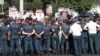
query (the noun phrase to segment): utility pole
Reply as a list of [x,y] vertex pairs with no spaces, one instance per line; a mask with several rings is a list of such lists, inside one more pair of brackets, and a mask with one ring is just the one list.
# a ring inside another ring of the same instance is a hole
[[23,15],[24,11],[24,0],[20,0],[20,7],[19,5],[20,9],[20,11]]
[[4,4],[4,0],[0,0],[0,3],[2,7],[2,13],[0,14],[4,14],[4,10],[3,6]]

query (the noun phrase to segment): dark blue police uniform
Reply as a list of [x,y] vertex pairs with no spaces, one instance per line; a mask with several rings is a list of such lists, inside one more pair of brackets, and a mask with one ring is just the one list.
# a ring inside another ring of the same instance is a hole
[[51,33],[50,35],[51,27],[52,26],[46,25],[44,27],[44,32],[43,37],[44,43],[43,48],[48,54],[50,46],[50,41]]
[[[61,51],[64,52],[64,42],[65,44],[65,48],[66,54],[68,52],[69,48],[69,43],[67,38],[66,40],[64,35],[62,35],[61,42]],[[62,29],[65,35],[67,35],[69,31],[70,26],[68,24],[64,23],[62,25]]]
[[[82,49],[83,53],[86,53],[87,52],[89,48],[88,47],[88,32],[85,30],[83,30],[82,33],[81,38],[82,36],[82,42],[81,40],[82,44]],[[80,22],[81,27],[83,28],[86,24],[85,22]]]
[[12,23],[11,25],[10,23],[9,29],[11,37],[10,44],[11,47],[10,52],[13,53],[14,47],[15,44],[17,48],[19,53],[22,54],[21,45],[19,33],[21,28],[20,27],[18,24],[14,23]]
[[[34,44],[37,54],[42,54],[43,50],[42,43],[42,34],[40,39],[37,35],[36,35],[34,37]],[[38,35],[42,32],[44,32],[44,27],[42,23],[41,22],[37,22],[39,23],[36,23],[34,27],[35,30],[35,34],[38,34]]]
[[[33,53],[33,43],[32,36],[24,35],[24,44],[25,52],[24,50],[25,54],[27,52],[29,48],[27,47],[29,46],[32,53]],[[22,27],[22,28],[25,33],[32,33],[34,29],[35,28],[31,25],[27,24]]]
[[60,50],[60,43],[58,34],[59,30],[59,25],[55,24],[54,24],[51,26],[54,31],[52,37],[52,45],[54,52],[54,53],[58,53]]
[[4,56],[6,55],[6,52],[7,54],[9,49],[7,43],[7,39],[8,27],[4,25],[0,27],[0,35],[1,39],[0,37],[1,41],[1,48],[3,55]]

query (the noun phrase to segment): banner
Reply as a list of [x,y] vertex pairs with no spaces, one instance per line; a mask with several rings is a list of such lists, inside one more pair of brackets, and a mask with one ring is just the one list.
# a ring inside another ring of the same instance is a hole
[[53,12],[53,10],[52,5],[48,4],[46,8],[46,13],[48,14],[52,14]]
[[0,0],[0,4],[4,4],[4,0]]
[[39,22],[41,19],[44,19],[44,13],[42,9],[36,9],[36,17]]

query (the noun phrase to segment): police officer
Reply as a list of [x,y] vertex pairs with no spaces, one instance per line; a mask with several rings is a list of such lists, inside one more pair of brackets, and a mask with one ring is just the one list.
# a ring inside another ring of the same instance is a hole
[[[97,38],[98,40],[97,35],[97,27],[100,28],[100,24],[99,26],[95,21],[94,23],[94,16],[93,15],[89,15],[89,22],[84,26],[84,30],[88,30],[89,36],[89,41],[91,53],[93,56],[94,52],[95,54],[94,47],[95,46],[96,52],[96,53],[99,53],[99,50],[97,44],[98,46],[97,41],[98,41]],[[94,45],[94,44],[95,44],[95,45]]]
[[30,47],[31,53],[32,56],[33,54],[33,42],[32,37],[34,36],[32,36],[35,32],[34,28],[30,23],[29,25],[29,21],[25,22],[27,23],[22,27],[22,33],[24,36],[24,49],[25,47],[24,52],[26,56],[29,48],[27,47]]
[[24,49],[24,36],[22,32],[23,30],[22,29],[25,24],[26,24],[26,21],[23,19],[22,19],[20,24],[19,24],[21,28],[20,38],[21,40],[21,47],[23,51]]
[[16,24],[15,20],[13,20],[9,23],[11,23],[9,27],[9,31],[8,35],[10,36],[8,36],[10,40],[10,51],[11,55],[13,55],[13,51],[15,47],[14,46],[15,44],[18,50],[19,55],[22,55],[21,45],[19,44],[21,44],[20,41],[20,37],[19,36],[21,27],[20,29],[20,26],[17,24]]
[[4,56],[6,56],[7,52],[8,54],[8,49],[7,40],[8,28],[3,21],[1,24],[3,26],[0,27],[0,31],[1,43],[1,48],[3,55]]
[[50,42],[51,32],[51,26],[48,21],[47,24],[44,25],[44,29],[43,40],[44,41],[43,46],[44,51],[48,52],[46,53],[49,54],[50,44],[51,40]]
[[53,32],[52,37],[52,45],[54,54],[59,54],[60,50],[60,43],[58,34],[59,30],[59,25],[57,20],[55,20],[51,27],[52,27],[52,34]]
[[[0,28],[2,25],[2,20],[0,18]],[[1,37],[0,40],[0,49],[2,44],[1,43]],[[1,53],[0,52],[0,54],[1,54]]]
[[34,27],[35,29],[34,44],[35,48],[38,55],[42,55],[43,54],[42,51],[43,53],[42,40],[42,36],[44,33],[44,27],[42,22],[40,21],[36,23]]
[[86,24],[85,19],[86,18],[81,18],[80,24],[83,30],[82,33],[81,38],[82,36],[82,51],[83,53],[87,53],[88,49],[89,49],[88,46],[88,32],[87,31],[83,29]]
[[64,52],[64,44],[65,42],[65,47],[66,55],[68,53],[69,49],[69,42],[67,38],[66,40],[66,37],[69,31],[70,26],[67,24],[66,23],[64,20],[62,23],[62,35],[63,33],[61,40],[61,50],[63,54]]
[[[100,53],[100,44],[99,46],[100,40],[100,28],[98,28],[97,31],[97,44],[99,51],[98,53]],[[97,17],[96,19],[96,23],[100,25],[100,17]]]

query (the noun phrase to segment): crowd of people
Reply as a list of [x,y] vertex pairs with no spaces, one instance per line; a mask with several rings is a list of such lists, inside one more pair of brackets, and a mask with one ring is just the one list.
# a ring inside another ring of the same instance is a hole
[[[98,25],[100,22],[100,18],[96,18],[98,19],[94,22],[92,17],[78,18],[75,19],[71,21],[67,20],[47,20],[47,21],[44,19],[39,20],[41,21],[34,20],[30,17],[29,17],[25,20],[23,19],[19,20],[21,19],[15,20],[9,20],[5,21],[5,20],[0,21],[0,37],[1,35],[0,42],[1,52],[4,56],[9,54],[13,56],[17,51],[18,55],[28,55],[30,52],[31,55],[35,54],[40,55],[46,54],[50,54],[51,53],[55,55],[59,54],[63,54],[68,55],[66,54],[71,54],[75,53],[76,56],[81,56],[82,54],[83,52],[83,54],[91,52],[91,54],[99,54],[100,48],[99,44],[100,40],[99,36],[100,34],[99,35],[100,26]],[[9,22],[9,24],[6,24],[6,22]],[[28,51],[29,53],[27,53]]]
[[[99,17],[95,17],[90,13],[84,13],[79,16],[76,16],[79,14],[75,13],[72,14],[76,14],[72,17],[72,15],[70,13],[66,14],[66,12],[60,14],[58,13],[60,15],[56,15],[55,19],[50,19],[47,15],[45,18],[45,16],[41,10],[40,9],[38,10],[42,12],[38,12],[37,10],[36,14],[37,12],[36,16],[32,11],[28,11],[24,16],[25,17],[21,17],[21,13],[20,15],[19,13],[20,17],[16,14],[13,13],[14,10],[16,11],[16,9],[14,9],[12,12],[11,11],[8,19],[4,19],[0,20],[0,44],[1,52],[0,54],[4,56],[9,56],[7,55],[15,56],[16,54],[20,56],[25,56],[29,55],[34,56],[36,54],[37,56],[41,56],[45,54],[49,55],[52,54],[56,55],[63,54],[65,55],[70,54],[74,54],[76,56],[82,56],[82,54],[88,54],[88,53],[92,55],[100,53],[100,44],[99,46],[100,38],[100,19]],[[69,14],[71,15],[68,15]],[[24,19],[21,19],[22,18]]]

